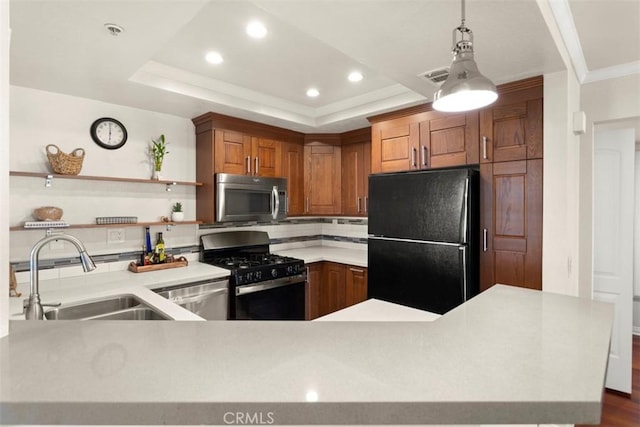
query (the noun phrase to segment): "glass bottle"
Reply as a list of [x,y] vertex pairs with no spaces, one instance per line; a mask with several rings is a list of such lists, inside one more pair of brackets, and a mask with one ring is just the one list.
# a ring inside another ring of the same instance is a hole
[[163,238],[163,233],[159,231],[155,247],[155,251],[158,264],[159,263],[164,263],[166,258],[165,251],[165,244]]

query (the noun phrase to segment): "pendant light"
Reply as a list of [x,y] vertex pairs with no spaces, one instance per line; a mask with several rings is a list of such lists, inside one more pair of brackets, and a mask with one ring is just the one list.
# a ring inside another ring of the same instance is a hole
[[[461,0],[462,16],[461,25],[453,30],[453,43],[452,50],[454,55],[448,78],[434,95],[433,108],[440,111],[449,112],[461,112],[481,108],[494,102],[498,98],[496,87],[491,81],[480,73],[474,60],[473,41],[473,33],[465,24],[465,0]],[[457,32],[461,33],[461,40],[457,41]]]

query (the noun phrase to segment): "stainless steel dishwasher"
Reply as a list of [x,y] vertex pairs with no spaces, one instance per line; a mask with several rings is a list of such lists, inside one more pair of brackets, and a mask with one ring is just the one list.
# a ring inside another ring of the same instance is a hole
[[228,278],[214,280],[207,280],[153,289],[153,291],[186,309],[207,320],[228,320],[228,304],[229,282]]

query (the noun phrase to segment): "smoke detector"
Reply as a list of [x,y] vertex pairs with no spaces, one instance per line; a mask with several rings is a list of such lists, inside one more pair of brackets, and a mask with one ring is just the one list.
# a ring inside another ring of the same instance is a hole
[[108,23],[104,25],[105,28],[111,35],[116,36],[120,35],[120,33],[124,32],[124,28],[115,24]]
[[441,84],[446,80],[449,75],[449,67],[444,67],[437,69],[433,70],[420,74],[420,76],[430,81],[435,84]]

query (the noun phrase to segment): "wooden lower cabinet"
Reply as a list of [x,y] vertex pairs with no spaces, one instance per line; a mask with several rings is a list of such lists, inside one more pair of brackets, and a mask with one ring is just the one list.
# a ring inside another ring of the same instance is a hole
[[345,293],[345,306],[347,307],[366,300],[368,287],[367,286],[367,269],[362,267],[346,266]]
[[330,262],[320,262],[307,265],[306,312],[306,319],[311,320],[366,300],[367,296],[367,269],[365,268]]
[[320,293],[321,283],[323,282],[322,273],[322,263],[313,263],[307,265],[306,299],[305,304],[306,320],[311,320],[320,316]]

